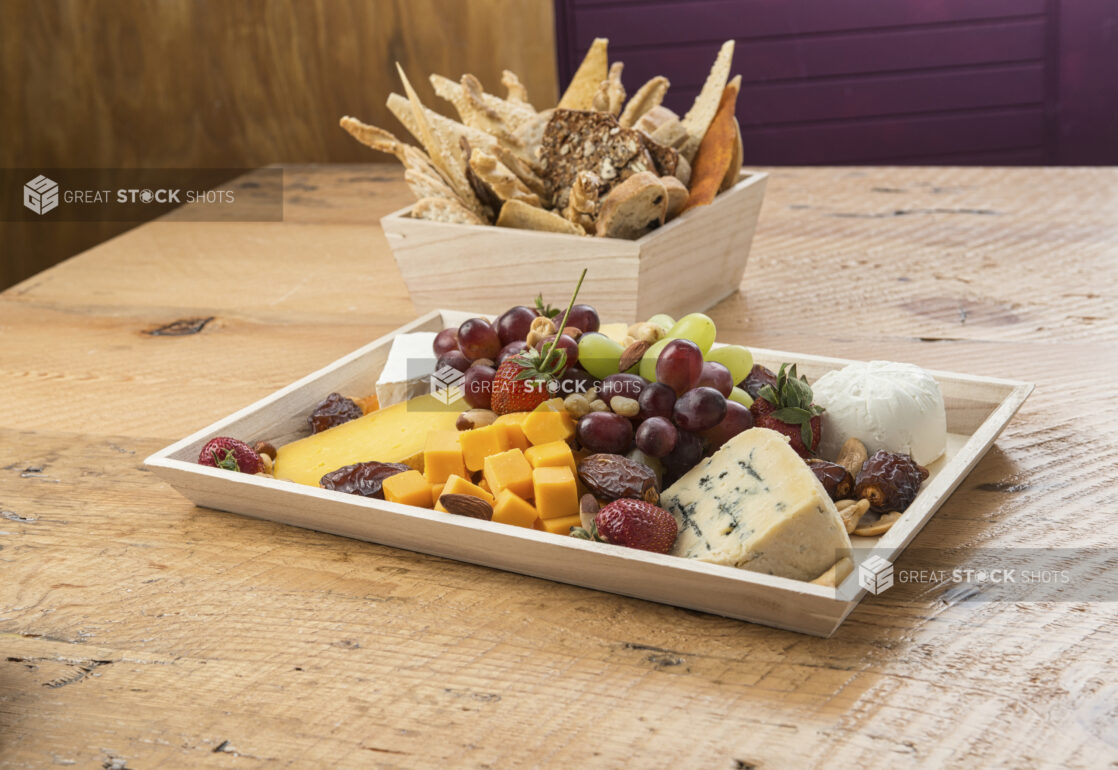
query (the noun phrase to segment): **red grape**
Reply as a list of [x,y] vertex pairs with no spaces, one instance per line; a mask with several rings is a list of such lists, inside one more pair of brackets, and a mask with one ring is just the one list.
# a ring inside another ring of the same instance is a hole
[[718,391],[725,397],[729,397],[734,385],[730,370],[723,364],[716,362],[704,362],[702,368],[698,385],[712,388]]
[[492,382],[496,372],[494,368],[480,364],[470,366],[465,373],[463,388],[463,397],[471,407],[489,409],[491,406]]
[[[577,342],[570,336],[564,334],[559,336],[557,347],[566,351],[566,366],[568,367],[577,363],[579,354]],[[542,351],[545,345],[549,345],[556,335],[549,335],[536,344],[536,349]]]
[[646,419],[653,417],[660,417],[671,419],[676,398],[675,390],[662,383],[657,382],[645,386],[641,392],[638,400],[640,407],[639,418]]
[[678,395],[693,388],[698,384],[704,362],[701,349],[693,341],[682,339],[674,339],[662,348],[656,364],[656,379],[674,389]]
[[465,373],[470,366],[470,360],[459,350],[452,350],[438,357],[436,364],[436,371],[443,369],[446,365]]
[[714,427],[703,432],[702,436],[707,441],[709,449],[713,451],[721,447],[724,443],[738,434],[753,427],[754,421],[753,416],[749,409],[737,402],[727,401],[727,409],[724,418]]
[[501,343],[497,333],[487,321],[481,318],[473,318],[466,321],[459,327],[458,332],[459,347],[464,355],[471,360],[483,358],[494,360],[501,349]]
[[644,388],[648,382],[638,375],[623,373],[608,375],[602,381],[599,396],[608,405],[613,398],[618,396],[638,400]]
[[575,394],[585,394],[590,388],[599,386],[601,383],[589,373],[579,367],[575,366],[567,369],[559,379],[557,395],[562,398]]
[[433,342],[433,351],[436,356],[440,356],[452,350],[459,350],[458,341],[458,333],[457,329],[450,328],[439,331]]
[[662,459],[664,470],[663,487],[669,486],[691,469],[702,459],[703,449],[701,439],[696,435],[687,431],[679,430],[676,444],[672,451]]
[[678,439],[678,432],[675,426],[668,420],[662,417],[652,417],[643,421],[636,430],[635,437],[636,447],[646,454],[655,457],[663,457],[673,451]]
[[629,420],[621,415],[610,412],[591,412],[579,420],[577,428],[577,438],[582,447],[592,452],[600,453],[626,454],[633,446],[633,429]]
[[522,340],[518,340],[506,344],[501,350],[495,360],[495,364],[499,367],[504,360],[523,351],[528,347],[526,341]]
[[711,429],[720,423],[727,412],[726,399],[720,392],[708,387],[696,387],[684,393],[676,401],[673,412],[673,419],[677,426],[683,430],[697,432]]
[[514,341],[526,340],[531,324],[538,315],[533,308],[521,305],[512,307],[503,313],[496,321],[494,325],[502,345],[506,346]]
[[[600,326],[600,320],[596,309],[592,306],[585,304],[574,304],[571,309],[567,319],[567,325],[577,327],[584,333],[595,332],[599,330]],[[562,321],[562,313],[554,319],[557,325]]]

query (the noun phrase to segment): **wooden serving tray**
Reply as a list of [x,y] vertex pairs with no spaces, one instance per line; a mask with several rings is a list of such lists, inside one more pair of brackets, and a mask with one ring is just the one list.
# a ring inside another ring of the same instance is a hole
[[[144,464],[197,505],[534,576],[821,636],[831,635],[866,592],[858,586],[857,568],[837,589],[689,559],[651,553],[418,508],[198,465],[195,461],[202,446],[214,436],[231,435],[251,442],[266,439],[278,445],[306,434],[306,415],[328,393],[371,394],[395,334],[419,331],[437,331],[478,315],[437,309],[242,410],[148,457]],[[932,370],[945,396],[949,436],[946,456],[930,466],[931,476],[900,521],[881,538],[852,538],[857,561],[875,555],[892,562],[978,462],[1032,390],[1032,384]],[[845,366],[848,360],[751,348],[756,361],[774,369],[782,362],[794,363],[812,381],[827,371]]]

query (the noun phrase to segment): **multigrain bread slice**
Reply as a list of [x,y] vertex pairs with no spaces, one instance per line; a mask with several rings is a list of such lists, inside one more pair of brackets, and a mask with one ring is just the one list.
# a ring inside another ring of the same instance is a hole
[[643,172],[634,175],[612,189],[602,202],[596,225],[596,235],[603,237],[636,239],[664,223],[668,205],[668,191],[654,172]]
[[502,208],[496,223],[497,227],[505,227],[559,233],[582,235],[586,234],[583,228],[550,211],[516,200],[508,200]]

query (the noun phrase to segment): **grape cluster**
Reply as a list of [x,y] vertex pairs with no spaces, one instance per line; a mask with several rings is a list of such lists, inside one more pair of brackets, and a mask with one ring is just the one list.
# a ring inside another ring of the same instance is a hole
[[[593,375],[603,378],[597,394],[614,411],[594,412],[579,419],[577,440],[589,451],[628,454],[635,450],[645,461],[660,462],[664,475],[664,485],[669,484],[735,435],[753,426],[750,396],[734,383],[744,382],[753,370],[752,354],[744,347],[731,345],[714,348],[716,329],[712,319],[696,312],[677,321],[660,314],[646,322],[660,328],[660,336],[628,372],[618,372],[624,350],[620,344],[602,334],[583,334],[578,341],[582,366]],[[629,406],[628,399],[638,403],[635,416],[619,406]]]
[[[545,310],[519,305],[508,309],[492,323],[482,318],[469,318],[457,328],[447,328],[437,334],[433,343],[433,352],[437,356],[436,371],[448,365],[464,374],[463,391],[464,399],[471,407],[489,409],[491,405],[492,382],[500,365],[508,358],[526,349],[532,335],[533,325],[539,318],[547,318]],[[578,367],[579,346],[572,334],[595,332],[600,328],[600,320],[595,308],[586,304],[574,304],[567,319],[567,333],[560,333],[556,346],[566,352],[567,367],[564,378],[593,380],[590,375]],[[537,350],[555,338],[553,333],[534,341]],[[553,316],[557,322],[561,316]]]

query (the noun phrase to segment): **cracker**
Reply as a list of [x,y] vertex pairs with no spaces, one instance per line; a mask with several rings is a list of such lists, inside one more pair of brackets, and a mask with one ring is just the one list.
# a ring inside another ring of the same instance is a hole
[[[502,203],[512,200],[518,200],[537,207],[541,206],[539,197],[528,188],[511,170],[492,155],[481,150],[473,150],[469,157],[469,168],[473,173],[470,179],[484,187],[486,194],[478,197],[484,199],[492,197]],[[501,209],[502,205],[496,205],[493,210]]]
[[[425,108],[424,112],[431,127],[441,135],[452,137],[456,144],[461,137],[465,137],[472,147],[482,147],[489,148],[496,145],[496,139],[486,132],[471,128],[457,121]],[[387,107],[418,141],[419,137],[419,128],[408,100],[399,94],[393,93],[388,96]]]
[[496,222],[496,226],[567,234],[582,235],[586,234],[583,228],[550,211],[516,200],[510,200],[505,203]]
[[515,72],[506,69],[502,71],[501,83],[506,87],[508,101],[521,103],[531,107],[526,89],[521,82]]
[[625,90],[621,82],[621,74],[624,66],[623,62],[616,62],[610,66],[608,77],[600,85],[598,92],[594,95],[593,106],[594,111],[605,112],[617,116],[620,112],[625,99]]
[[734,49],[734,40],[729,40],[724,43],[720,50],[704,85],[691,108],[681,121],[689,136],[680,150],[689,161],[694,161],[694,156],[718,109],[729,75]]
[[339,122],[340,126],[358,141],[375,150],[394,155],[403,163],[405,162],[403,151],[404,145],[390,132],[381,128],[367,124],[355,118],[348,116],[343,116]]
[[600,85],[608,76],[608,38],[596,38],[588,50],[557,106],[562,109],[587,110],[592,108],[594,95],[598,92]]
[[710,204],[718,192],[732,161],[735,143],[734,112],[738,91],[734,83],[725,87],[714,117],[697,150],[692,167],[689,199],[684,209],[686,211],[697,206]]
[[405,171],[405,181],[418,201],[425,198],[436,198],[448,200],[461,204],[460,200],[457,195],[441,177],[436,177],[417,169],[409,168]]
[[743,161],[743,143],[739,124],[735,116],[734,122],[735,138],[734,150],[731,157],[731,161],[721,185],[720,192],[730,188],[738,182]]
[[476,215],[460,203],[442,198],[422,198],[412,207],[411,214],[412,218],[454,224],[481,225],[485,223]]
[[670,85],[670,81],[666,77],[656,76],[645,83],[626,104],[618,120],[622,127],[631,128],[644,115],[652,109],[660,106],[665,95]]

